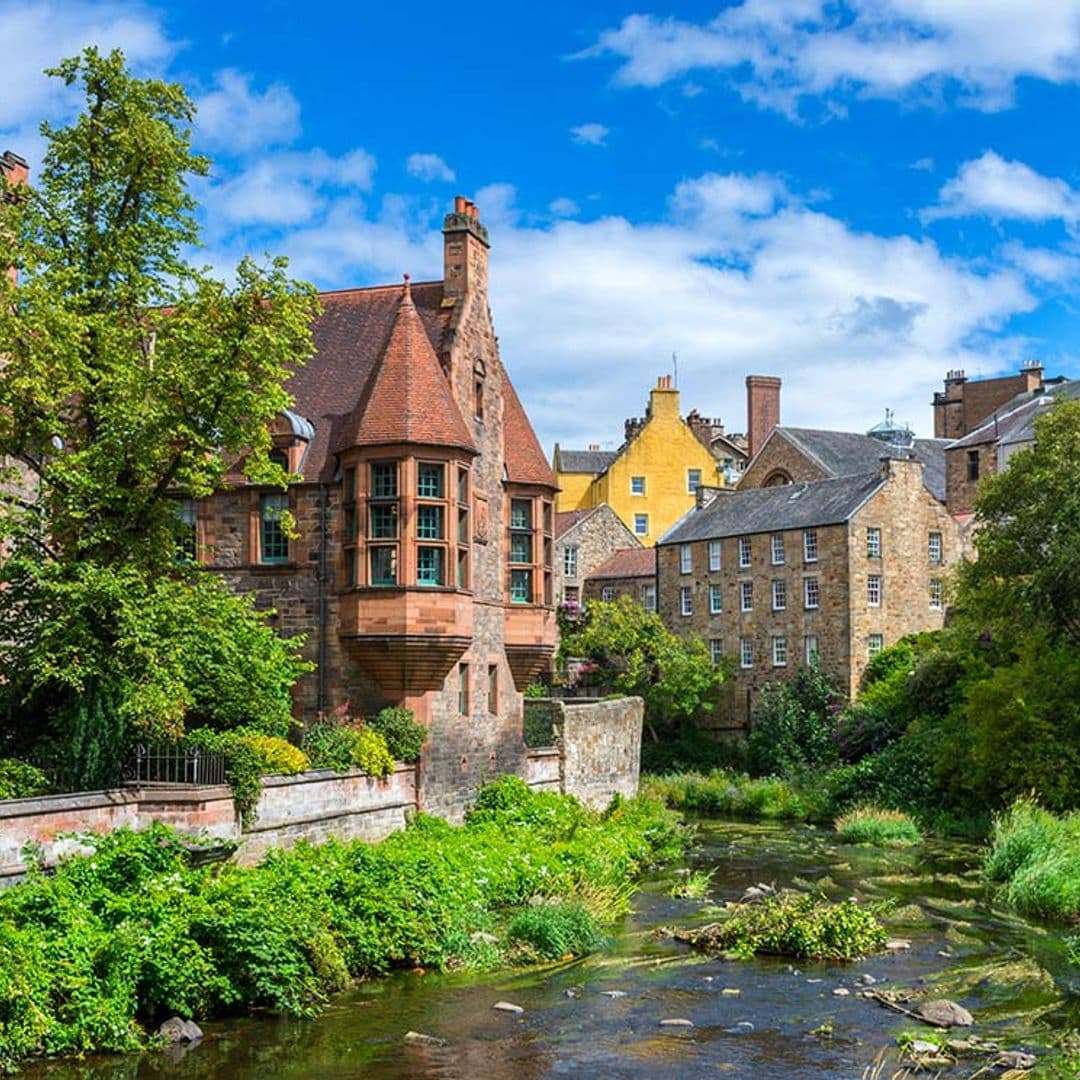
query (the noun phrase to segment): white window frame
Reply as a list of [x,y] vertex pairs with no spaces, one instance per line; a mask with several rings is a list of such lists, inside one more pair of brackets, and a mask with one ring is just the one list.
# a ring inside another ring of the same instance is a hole
[[634,534],[640,536],[647,536],[649,533],[649,515],[646,513],[639,513],[634,515]]
[[739,569],[746,569],[752,567],[752,545],[750,537],[741,537],[738,539],[739,565]]
[[739,583],[740,597],[740,612],[749,612],[753,610],[753,581],[745,581]]
[[803,529],[803,550],[804,562],[809,563],[816,563],[818,560],[818,540],[816,528]]
[[880,653],[884,648],[884,635],[879,633],[869,634],[867,640],[868,659],[871,659]]
[[[820,579],[816,576],[810,576],[803,579],[803,588],[804,610],[818,610],[820,606]],[[816,595],[816,600],[812,604],[810,596],[812,586]]]
[[[687,468],[687,494],[695,494],[698,487],[703,485],[702,473],[702,469]],[[696,482],[692,479],[695,473],[697,478]]]
[[867,576],[867,607],[880,608],[882,604],[883,590],[883,579],[881,574],[872,574]]
[[607,585],[602,587],[601,592],[601,600],[605,602],[611,602],[615,600],[615,590],[614,586]]
[[693,596],[691,587],[683,585],[680,589],[680,613],[684,618],[693,615]]
[[683,543],[680,547],[680,574],[692,574],[693,566],[692,545]]
[[772,667],[786,667],[788,662],[787,639],[785,635],[775,635],[771,638],[772,650]]
[[720,584],[713,583],[709,585],[709,610],[711,615],[720,614],[722,611],[722,588]]
[[655,612],[657,609],[657,600],[656,587],[655,583],[646,583],[641,586],[641,602],[644,609],[649,612]]
[[771,581],[771,599],[773,611],[784,611],[787,607],[787,602],[786,581],[783,579],[775,579]]
[[710,656],[714,666],[719,665],[723,657],[722,648],[722,640],[718,638],[713,638],[709,640]]
[[709,567],[709,572],[719,572],[722,567],[721,561],[722,551],[722,545],[720,540],[710,540],[708,549]]
[[931,610],[939,611],[943,610],[944,604],[944,583],[942,579],[938,578],[931,578],[929,585],[929,606]]
[[941,565],[943,562],[943,534],[939,531],[930,531],[928,534],[928,559],[931,565]]
[[[630,493],[634,496],[646,496],[646,476],[631,476],[630,481]],[[640,485],[640,490],[637,489]]]
[[814,634],[804,636],[804,658],[806,665],[811,666],[819,662],[820,658],[820,649],[818,635]]
[[752,639],[745,637],[739,638],[740,662],[741,669],[749,669],[753,667],[753,644]]
[[880,527],[867,527],[866,532],[866,551],[868,559],[880,559],[882,548],[882,531]]
[[579,549],[577,545],[569,545],[563,548],[563,571],[566,578],[577,579],[578,557]]
[[772,534],[770,540],[771,564],[774,566],[784,565],[786,561],[786,554],[783,534]]

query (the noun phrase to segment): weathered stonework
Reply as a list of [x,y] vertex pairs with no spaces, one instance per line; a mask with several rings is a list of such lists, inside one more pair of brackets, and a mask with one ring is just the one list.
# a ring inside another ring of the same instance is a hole
[[[554,574],[556,602],[563,602],[575,595],[579,601],[585,597],[585,586],[591,572],[618,550],[628,548],[640,548],[640,542],[611,508],[604,504],[594,509],[557,514],[557,527],[565,525],[555,538]],[[569,547],[576,551],[573,574],[566,574],[567,559],[566,552]],[[568,597],[567,588],[572,590]]]

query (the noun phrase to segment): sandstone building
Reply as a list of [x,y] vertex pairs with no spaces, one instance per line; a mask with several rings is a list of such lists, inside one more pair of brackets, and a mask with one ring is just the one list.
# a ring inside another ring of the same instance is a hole
[[554,589],[555,601],[559,604],[577,605],[582,602],[585,583],[596,568],[620,549],[641,549],[641,543],[606,503],[591,509],[555,513]]
[[625,549],[614,552],[610,557],[594,569],[586,581],[584,595],[586,602],[594,600],[615,601],[624,596],[629,597],[649,612],[658,611],[658,598],[656,574],[657,566],[657,548],[649,548]]
[[[260,606],[273,608],[283,635],[305,634],[304,654],[318,665],[296,688],[295,711],[303,719],[348,700],[357,714],[403,703],[430,729],[423,764],[422,804],[433,812],[456,817],[482,779],[501,772],[523,773],[521,690],[549,663],[555,647],[553,564],[555,479],[499,356],[488,301],[488,235],[474,204],[460,197],[444,223],[443,280],[326,292],[312,331],[317,352],[287,383],[295,404],[276,420],[272,452],[301,479],[284,492],[235,481],[229,491],[180,507],[196,557],[240,590],[255,592]],[[298,523],[298,538],[286,537],[279,518],[286,507]]]
[[595,445],[583,451],[555,447],[553,465],[559,490],[557,510],[561,512],[609,505],[643,545],[650,545],[693,505],[697,487],[725,484],[725,464],[738,455],[738,437],[725,435],[719,422],[702,419],[695,413],[683,420],[679,411],[679,391],[673,386],[671,376],[661,376],[652,391],[645,417],[627,419],[624,426],[624,442],[616,452],[602,451]]

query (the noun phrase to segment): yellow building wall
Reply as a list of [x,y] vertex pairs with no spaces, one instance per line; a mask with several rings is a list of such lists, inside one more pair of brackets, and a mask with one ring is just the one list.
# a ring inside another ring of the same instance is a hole
[[[635,533],[635,514],[648,514],[648,534],[637,534],[643,545],[650,546],[694,505],[696,495],[688,490],[688,469],[700,469],[702,485],[723,486],[723,475],[710,451],[697,439],[679,415],[679,391],[668,388],[657,388],[651,391],[648,418],[643,428],[603,475],[597,478],[591,486],[589,506],[605,501]],[[644,496],[631,494],[632,476],[645,476],[645,492]]]
[[595,503],[588,501],[591,484],[594,478],[591,474],[556,472],[556,479],[557,485],[560,489],[556,497],[556,511],[561,512],[591,508]]

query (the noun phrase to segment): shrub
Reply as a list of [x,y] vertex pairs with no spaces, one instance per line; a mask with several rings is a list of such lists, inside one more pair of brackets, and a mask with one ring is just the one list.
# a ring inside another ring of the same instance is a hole
[[261,775],[294,775],[308,770],[311,766],[307,755],[299,748],[282,738],[255,733],[230,733],[230,741],[236,740],[250,747],[254,752],[258,761]]
[[427,728],[415,721],[413,711],[405,707],[386,707],[378,713],[376,717],[368,722],[368,727],[383,736],[390,754],[395,761],[413,763],[419,760],[422,748],[427,738]]
[[723,922],[679,935],[695,947],[711,952],[726,951],[746,960],[756,954],[778,955],[811,960],[851,961],[881,950],[887,941],[887,932],[877,916],[879,909],[871,905],[861,905],[849,900],[834,904],[819,896],[795,893],[784,893],[757,904],[737,905],[733,913]]
[[882,809],[871,805],[865,805],[852,810],[838,818],[835,823],[835,828],[841,840],[848,843],[866,843],[876,845],[908,845],[920,843],[923,836],[910,816],[902,811]]
[[715,770],[708,774],[688,773],[649,778],[643,786],[647,792],[662,799],[673,809],[709,816],[727,816],[739,818],[774,820],[806,820],[813,814],[813,799],[798,790],[793,782],[779,777],[750,778],[745,775]]
[[46,776],[41,770],[24,762],[9,758],[0,758],[0,799],[9,799],[28,798],[48,793],[49,784]]
[[302,746],[316,768],[329,768],[342,772],[352,768],[359,768],[371,776],[382,777],[393,771],[394,759],[382,734],[360,721],[351,721],[348,717],[346,704],[328,715],[323,715],[305,733]]
[[580,904],[559,904],[540,904],[526,909],[515,916],[507,930],[507,940],[518,947],[523,958],[530,960],[556,960],[571,956],[583,956],[603,946],[604,939],[594,917]]

